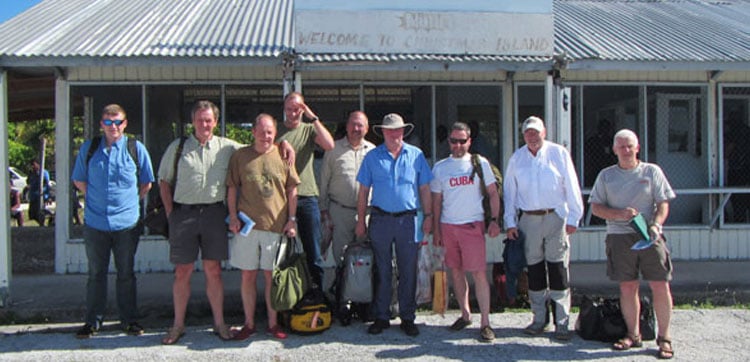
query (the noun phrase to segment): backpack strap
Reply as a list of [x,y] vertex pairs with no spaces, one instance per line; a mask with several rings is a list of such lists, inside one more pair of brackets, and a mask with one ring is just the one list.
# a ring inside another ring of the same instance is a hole
[[90,146],[87,152],[86,161],[86,166],[88,169],[88,166],[93,155],[99,147],[101,142],[102,136],[99,136],[92,139],[91,142]]
[[138,160],[137,139],[128,137],[127,142],[127,148],[131,158],[133,161],[136,168],[136,184],[138,185],[140,181],[140,166]]
[[480,162],[479,155],[475,153],[471,155],[471,160],[473,167],[471,178],[473,179],[474,175],[478,175],[480,180],[480,184],[481,190],[483,197],[487,197],[488,194],[484,180],[483,170]]
[[171,186],[172,186],[172,192],[174,195],[175,187],[177,182],[178,168],[179,159],[181,158],[185,142],[186,142],[187,138],[187,136],[182,136],[176,150],[176,152],[173,164],[173,170],[174,180]]

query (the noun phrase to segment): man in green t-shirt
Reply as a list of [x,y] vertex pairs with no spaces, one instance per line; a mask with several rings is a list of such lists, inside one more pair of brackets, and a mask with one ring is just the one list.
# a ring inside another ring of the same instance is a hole
[[304,101],[304,97],[299,92],[292,92],[285,97],[284,104],[285,121],[279,129],[277,140],[285,140],[290,143],[296,154],[295,166],[300,178],[301,182],[298,186],[297,223],[299,235],[304,247],[312,279],[317,288],[322,288],[323,273],[321,251],[320,253],[321,230],[320,226],[321,222],[318,200],[319,193],[313,169],[313,164],[315,144],[325,151],[334,149],[334,141],[331,135],[319,118]]

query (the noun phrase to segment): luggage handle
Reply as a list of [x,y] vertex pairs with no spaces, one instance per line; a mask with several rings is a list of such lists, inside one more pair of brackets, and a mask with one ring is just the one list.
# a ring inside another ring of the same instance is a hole
[[281,236],[275,259],[275,267],[284,269],[282,266],[292,260],[295,255],[303,253],[303,249],[298,237]]

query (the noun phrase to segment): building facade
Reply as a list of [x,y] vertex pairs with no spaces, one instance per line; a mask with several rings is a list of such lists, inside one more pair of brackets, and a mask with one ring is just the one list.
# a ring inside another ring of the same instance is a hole
[[[672,0],[642,2],[622,1],[533,1],[522,16],[510,20],[539,26],[540,30],[521,30],[515,39],[496,35],[486,53],[472,42],[509,29],[499,24],[510,9],[493,8],[492,23],[484,33],[463,35],[466,12],[477,16],[475,27],[482,27],[481,2],[460,11],[447,7],[438,11],[416,7],[396,8],[374,16],[367,2],[352,7],[326,8],[318,1],[232,1],[228,0],[154,1],[58,0],[47,0],[0,26],[1,123],[45,116],[56,119],[56,174],[58,197],[56,232],[56,272],[65,273],[85,272],[86,258],[82,241],[72,234],[70,222],[70,172],[74,158],[71,129],[82,126],[89,137],[98,129],[98,112],[107,103],[120,103],[129,113],[129,131],[146,144],[156,168],[169,141],[188,132],[190,106],[197,99],[209,99],[221,106],[221,133],[244,128],[261,111],[283,119],[283,94],[300,89],[323,121],[333,130],[351,110],[363,109],[374,123],[393,111],[415,124],[414,136],[406,140],[422,148],[431,163],[445,156],[445,143],[440,129],[458,120],[473,123],[478,131],[477,150],[502,169],[513,151],[524,143],[518,126],[528,115],[539,115],[548,123],[549,139],[569,147],[586,197],[599,169],[616,162],[608,148],[615,130],[630,127],[642,139],[641,159],[661,165],[677,192],[666,227],[674,259],[747,259],[750,255],[750,145],[743,136],[750,131],[750,1],[713,2]],[[604,261],[604,225],[587,213],[578,232],[572,236],[572,261]],[[145,235],[139,247],[136,268],[141,271],[169,271],[168,244],[160,237]],[[488,262],[501,261],[501,238],[488,241]],[[401,25],[370,29],[367,20],[385,24],[393,12]],[[398,39],[411,31],[421,31],[423,38]],[[309,31],[318,24],[313,19],[321,19],[327,31]],[[383,39],[374,45],[364,39]],[[441,28],[452,32],[435,36]],[[53,21],[34,22],[42,16]],[[42,101],[52,93],[54,102]]]

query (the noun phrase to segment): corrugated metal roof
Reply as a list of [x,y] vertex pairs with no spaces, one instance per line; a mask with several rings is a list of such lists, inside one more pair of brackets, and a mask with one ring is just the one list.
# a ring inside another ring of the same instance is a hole
[[46,0],[22,14],[0,25],[0,55],[20,57],[151,57],[275,57],[292,48],[292,31],[293,0],[265,0],[261,1],[231,0]]
[[555,54],[564,53],[567,58],[574,60],[656,61],[724,62],[750,61],[750,3],[746,0],[710,1],[690,0],[555,0],[553,5],[555,20]]
[[[45,0],[35,7],[0,25],[0,57],[31,58],[81,58],[92,59],[135,58],[217,58],[278,57],[285,52],[293,52],[293,0]],[[580,60],[642,62],[750,62],[750,0],[554,0],[555,30],[555,52],[573,61]],[[475,64],[496,62],[540,64],[551,60],[547,57],[411,54],[300,54],[299,60],[310,63],[432,61]]]

